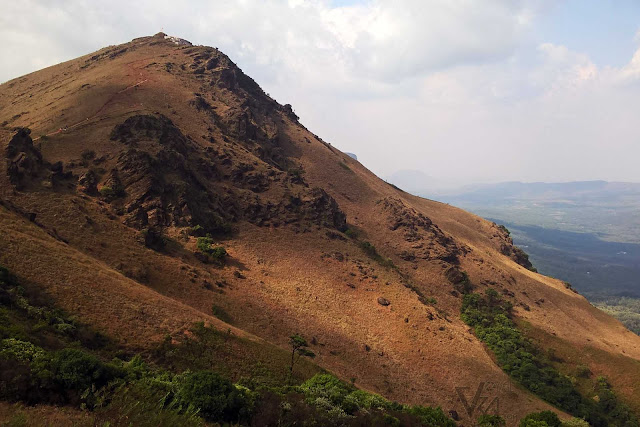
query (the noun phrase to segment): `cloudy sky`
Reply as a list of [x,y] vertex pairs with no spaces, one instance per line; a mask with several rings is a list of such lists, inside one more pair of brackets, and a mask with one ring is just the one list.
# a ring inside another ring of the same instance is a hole
[[139,1],[26,0],[0,2],[0,82],[101,48],[160,31],[223,50],[280,103],[291,103],[305,125],[341,150],[356,153],[365,165],[385,178],[400,170],[419,170],[443,182],[556,181],[599,179],[640,182],[640,1],[632,0],[247,0]]

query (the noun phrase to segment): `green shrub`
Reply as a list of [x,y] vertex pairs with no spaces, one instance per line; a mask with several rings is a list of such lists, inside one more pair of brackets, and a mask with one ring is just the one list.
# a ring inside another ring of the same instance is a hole
[[368,256],[383,266],[391,268],[396,268],[396,267],[391,259],[385,258],[380,255],[374,245],[367,241],[362,241],[359,245],[364,252]]
[[353,414],[360,410],[371,410],[369,409],[389,410],[393,409],[398,410],[402,409],[401,405],[393,404],[381,396],[357,389],[353,385],[348,384],[329,374],[317,374],[298,387],[304,395],[306,400],[313,404],[322,406],[326,411],[329,407],[338,409],[348,415]]
[[291,168],[287,171],[293,183],[294,182],[302,183],[304,172],[304,170],[300,168]]
[[237,388],[230,381],[211,371],[200,371],[191,373],[187,373],[181,378],[177,397],[185,406],[194,405],[206,419],[212,421],[219,421],[238,422],[247,418],[251,409],[251,402],[244,390]]
[[221,246],[213,247],[213,240],[210,235],[203,237],[198,237],[197,246],[199,251],[215,259],[222,260],[227,256],[227,251]]
[[0,266],[0,284],[7,285],[11,285],[15,284],[15,279],[11,274],[8,269],[2,266]]
[[367,241],[364,241],[359,244],[362,249],[368,256],[373,257],[378,257],[379,255],[374,245]]
[[468,275],[465,271],[461,271],[458,267],[450,267],[445,273],[445,275],[449,281],[453,284],[454,289],[458,292],[462,294],[468,294],[472,292],[474,287],[470,280]]
[[104,186],[100,188],[99,193],[107,202],[110,202],[125,195],[125,192],[123,188],[113,188],[108,186]]
[[176,400],[171,398],[172,394],[172,384],[162,387],[160,382],[156,380],[144,380],[121,386],[110,397],[108,403],[95,411],[94,424],[102,426],[118,426],[163,427],[186,426],[203,426],[204,422],[198,415],[198,411],[192,406],[183,406]]
[[99,191],[100,195],[105,198],[107,199],[111,198],[115,196],[115,192],[112,188],[107,186],[103,186]]
[[576,369],[576,376],[580,378],[588,378],[590,377],[592,373],[589,367],[585,365],[579,365]]
[[461,319],[474,328],[477,337],[488,345],[494,354],[501,368],[516,381],[546,401],[570,413],[584,418],[591,424],[597,426],[618,423],[622,425],[637,426],[637,421],[626,406],[618,402],[605,378],[598,378],[597,387],[599,401],[596,403],[580,395],[569,378],[557,371],[534,345],[531,341],[525,338],[510,318],[512,306],[509,302],[503,300],[495,290],[489,288],[484,296],[479,294],[467,294],[463,299]]
[[206,236],[205,235],[205,229],[199,224],[189,228],[189,234],[193,236],[202,237]]
[[218,261],[222,261],[229,255],[224,247],[215,247],[214,249],[213,247],[209,254],[213,259]]
[[0,358],[8,360],[17,360],[23,362],[32,362],[35,360],[43,358],[46,353],[43,349],[29,342],[22,341],[12,338],[4,339],[0,342]]
[[[317,374],[297,388],[305,395],[305,401],[329,414],[332,419],[341,418],[380,411],[384,413],[383,420],[392,421],[404,417],[410,416],[420,421],[421,425],[437,427],[455,427],[455,423],[439,408],[435,408],[420,406],[404,406],[389,401],[378,395],[357,389],[353,385],[348,384],[329,374]],[[401,417],[400,414],[406,414]]]
[[424,426],[433,427],[456,427],[456,423],[445,414],[440,407],[435,408],[416,405],[406,408],[406,412],[417,417]]
[[477,294],[469,294],[464,297],[462,307],[462,320],[475,328],[476,335],[494,352],[500,366],[515,380],[545,400],[569,412],[584,413],[584,407],[582,398],[573,387],[570,381],[537,355],[537,351],[529,341],[525,339],[509,317],[512,307],[510,303],[503,300],[495,290],[489,288],[484,296]]
[[220,246],[215,247],[213,246],[214,240],[208,235],[204,237],[199,237],[197,240],[197,247],[200,252],[208,257],[208,259],[217,264],[223,264],[228,254],[225,248]]
[[524,420],[520,422],[520,427],[549,427],[549,425],[544,421],[535,420],[531,419],[527,419],[529,420]]
[[212,304],[212,314],[219,319],[229,324],[231,324],[233,321],[232,317],[221,307],[214,304],[213,306]]
[[114,367],[105,365],[97,357],[78,349],[67,348],[54,353],[51,358],[50,369],[53,377],[53,381],[57,383],[65,389],[69,390],[82,391],[94,387],[100,388],[116,377],[117,373]]
[[561,425],[563,427],[590,427],[589,423],[582,419],[578,418],[572,418],[572,419],[562,422]]
[[82,160],[86,162],[95,158],[96,153],[92,150],[84,150],[81,154],[81,156]]
[[345,397],[344,401],[349,405],[354,406],[360,409],[378,409],[382,410],[389,409],[398,409],[389,401],[381,396],[361,390],[354,390]]
[[484,414],[479,417],[477,421],[477,427],[502,427],[506,426],[506,421],[502,417],[498,415],[494,415]]
[[341,381],[337,378],[329,374],[316,374],[300,386],[300,389],[304,394],[308,401],[315,401],[319,398],[324,398],[336,406],[341,406],[348,395],[355,390],[355,388]]
[[[464,280],[455,284],[454,285],[454,289],[463,295],[471,293],[473,290],[473,286],[467,275],[467,277]],[[465,274],[464,272],[465,276],[466,276],[466,272]]]
[[169,240],[163,235],[163,230],[159,227],[150,227],[142,230],[141,233],[142,238],[146,247],[156,251],[162,251],[166,246]]
[[352,172],[351,168],[345,163],[343,162],[339,162],[340,167],[341,167],[347,171]]
[[559,427],[561,426],[561,422],[559,418],[555,412],[550,411],[546,410],[547,411],[538,412],[529,414],[522,419],[520,423],[520,427],[531,427],[538,426]]
[[499,229],[504,232],[507,236],[510,236],[511,234],[507,227],[503,225],[498,225],[496,224],[498,229]]
[[351,228],[349,228],[343,232],[348,237],[354,239],[355,239],[358,237],[358,233],[355,229]]

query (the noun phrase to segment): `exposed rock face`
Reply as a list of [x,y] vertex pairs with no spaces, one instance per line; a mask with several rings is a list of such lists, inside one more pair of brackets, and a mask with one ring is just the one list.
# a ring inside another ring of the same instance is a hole
[[388,197],[377,202],[386,218],[389,229],[403,234],[407,246],[402,253],[404,260],[414,260],[418,258],[426,260],[439,259],[454,264],[458,262],[458,257],[461,253],[465,253],[467,249],[457,245],[452,238],[446,235],[427,217],[413,208],[407,206],[402,200],[392,197]]
[[97,189],[97,185],[99,181],[99,178],[95,170],[91,169],[81,175],[78,180],[78,189],[90,195],[97,195],[98,191]]
[[[230,223],[243,219],[260,226],[277,226],[295,223],[308,223],[344,231],[346,227],[346,217],[334,199],[320,188],[310,189],[304,183],[293,185],[295,192],[291,191],[278,202],[263,199],[257,195],[268,190],[277,174],[274,170],[270,175],[256,169],[252,164],[244,163],[233,164],[231,158],[214,150],[201,150],[164,116],[139,115],[130,117],[112,130],[111,139],[121,142],[124,146],[115,167],[102,181],[101,188],[108,188],[113,196],[110,201],[121,203],[126,215],[126,223],[139,229],[172,226],[182,227],[199,225],[211,233],[224,233],[230,231]],[[86,192],[91,192],[95,186],[96,175],[88,172],[81,177],[81,183]]]
[[44,160],[39,150],[34,146],[30,135],[31,131],[27,128],[20,128],[12,138],[6,149],[7,165],[7,174],[12,185],[19,189],[23,189],[29,181],[38,182],[40,186],[47,188],[52,188],[58,184],[72,177],[72,173],[65,173],[62,162],[58,162],[50,164]]
[[307,197],[302,200],[303,211],[307,219],[323,226],[335,228],[341,231],[347,230],[346,215],[340,209],[336,201],[321,188],[314,188],[309,193]]
[[495,230],[494,238],[497,242],[500,252],[504,255],[509,257],[518,264],[532,271],[537,271],[531,262],[527,253],[520,248],[514,245],[513,241],[507,228],[501,225],[494,224]]
[[138,228],[154,227],[199,225],[205,228],[208,232],[217,233],[229,231],[227,221],[233,217],[219,195],[214,192],[207,184],[205,176],[215,176],[215,165],[199,156],[192,148],[192,144],[168,118],[144,115],[130,117],[123,123],[114,128],[110,138],[121,142],[130,148],[120,154],[116,166],[103,185],[110,186],[117,191],[121,189],[126,195],[124,199],[124,207],[127,214],[127,223]]
[[316,188],[309,190],[305,190],[297,195],[291,195],[286,199],[276,204],[270,202],[264,203],[257,198],[245,208],[245,218],[255,224],[262,226],[276,226],[304,222],[315,224],[324,227],[337,229],[343,231],[347,229],[346,216],[340,209],[336,201],[322,189]]
[[[297,118],[290,105],[281,106],[266,94],[255,81],[245,74],[225,55],[216,49],[208,48],[195,48],[189,53],[192,58],[192,63],[189,67],[210,89],[215,95],[210,99],[204,94],[197,94],[191,104],[197,111],[206,112],[213,125],[220,129],[223,134],[240,142],[250,151],[264,161],[282,170],[286,170],[288,166],[288,158],[283,145],[284,141],[279,126],[282,114],[297,122]],[[226,108],[218,110],[210,104],[215,100],[225,99]]]
[[7,172],[11,184],[19,188],[23,186],[26,179],[37,177],[42,171],[44,163],[40,151],[36,149],[30,136],[30,130],[26,128],[20,128],[13,137],[6,148],[7,166]]

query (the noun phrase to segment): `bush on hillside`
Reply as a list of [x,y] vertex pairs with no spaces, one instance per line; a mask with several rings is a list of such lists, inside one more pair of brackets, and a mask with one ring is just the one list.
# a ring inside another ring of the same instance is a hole
[[197,247],[200,252],[206,256],[211,261],[216,264],[221,265],[223,264],[228,254],[225,248],[221,246],[213,247],[214,240],[208,235],[204,237],[199,237],[197,240]]
[[100,196],[106,200],[104,201],[110,202],[125,195],[125,192],[123,188],[113,188],[108,186],[104,186],[100,188],[99,192]]
[[391,259],[385,258],[378,253],[376,247],[368,241],[363,241],[359,243],[361,248],[365,253],[365,254],[383,266],[391,268],[396,268],[396,267]]
[[349,228],[343,232],[348,237],[354,239],[355,239],[358,237],[358,233],[355,229],[351,228]]
[[590,427],[589,423],[582,419],[578,418],[570,418],[572,419],[562,422],[561,425],[563,427]]
[[201,225],[198,224],[194,226],[189,228],[188,233],[193,236],[199,237],[203,237],[206,235],[205,230]]
[[252,404],[247,393],[233,385],[230,381],[211,371],[200,371],[185,374],[181,379],[177,397],[185,406],[192,405],[199,409],[200,413],[209,421],[216,421],[239,422],[248,418]]
[[520,427],[549,427],[547,423],[543,421],[528,419],[529,420],[524,420],[520,422]]
[[638,426],[638,421],[626,406],[617,400],[605,378],[599,378],[597,382],[598,399],[597,403],[580,395],[569,378],[553,367],[538,348],[519,331],[511,318],[512,303],[503,300],[495,290],[489,288],[484,295],[476,294],[466,294],[463,300],[461,317],[463,321],[473,327],[478,338],[487,344],[494,354],[501,368],[516,381],[546,401],[570,413],[584,418],[594,427],[605,426],[614,423],[626,426]]
[[46,353],[42,348],[38,347],[31,343],[11,338],[3,339],[0,343],[0,359],[9,360],[14,360],[22,362],[32,362],[43,358]]
[[543,423],[542,426],[555,427],[561,427],[561,422],[559,418],[555,412],[550,411],[546,410],[547,411],[538,412],[529,414],[522,419],[520,423],[520,427],[533,427],[541,424],[538,423]]
[[479,417],[477,421],[477,427],[506,427],[506,421],[502,417],[498,415],[484,414]]
[[78,349],[69,348],[58,351],[52,355],[49,368],[51,372],[53,381],[64,389],[68,390],[83,391],[93,388],[100,388],[115,378],[122,375],[114,366],[104,364],[97,357]]
[[424,426],[433,427],[456,427],[456,423],[452,419],[448,417],[440,407],[435,408],[416,405],[416,406],[407,407],[406,410],[409,414],[416,416]]

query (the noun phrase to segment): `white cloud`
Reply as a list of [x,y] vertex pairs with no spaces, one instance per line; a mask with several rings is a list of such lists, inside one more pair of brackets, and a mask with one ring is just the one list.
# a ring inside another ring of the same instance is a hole
[[548,40],[542,43],[531,35],[538,18],[546,12],[549,2],[529,0],[417,0],[371,1],[346,7],[333,8],[328,0],[197,0],[179,3],[167,0],[87,2],[78,0],[3,2],[0,10],[1,63],[0,81],[101,48],[160,31],[206,45],[218,46],[281,103],[291,102],[305,125],[339,147],[356,153],[365,164],[383,176],[400,169],[420,169],[433,176],[451,180],[566,180],[599,178],[640,181],[635,159],[640,155],[634,112],[640,110],[640,49],[624,68],[597,67],[589,56]]

